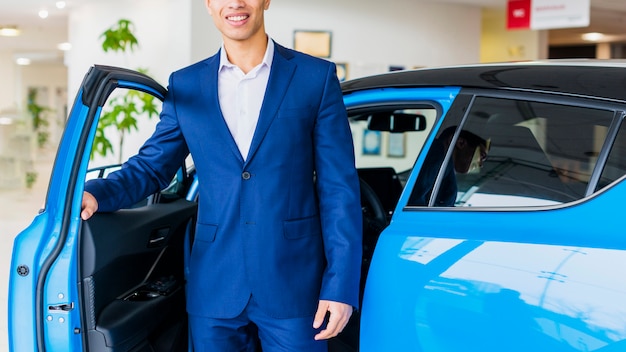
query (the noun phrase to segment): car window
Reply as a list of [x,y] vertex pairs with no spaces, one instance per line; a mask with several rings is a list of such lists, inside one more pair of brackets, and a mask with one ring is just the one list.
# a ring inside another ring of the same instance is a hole
[[92,166],[90,163],[86,176],[86,180],[89,180],[99,178],[105,178],[111,173],[121,168],[121,164],[116,164],[97,166]]
[[[408,204],[417,206],[498,207],[539,206],[560,204],[577,200],[585,196],[590,179],[614,115],[614,111],[542,102],[485,97],[477,97],[472,105],[465,122],[460,130],[455,125],[441,130],[431,148],[411,194]],[[437,189],[436,198],[431,200],[433,189]]]
[[[438,115],[437,109],[433,106],[425,105],[390,108],[357,114],[350,117],[351,129],[353,136],[357,168],[375,168],[388,167],[392,168],[398,173],[402,173],[412,169],[414,163],[423,146],[424,142]],[[417,125],[421,122],[415,120],[416,115],[423,117],[421,126]],[[390,120],[377,118],[383,116],[389,116]]]
[[[148,93],[118,87],[109,97],[103,107],[92,149],[86,179],[105,178],[111,173],[120,169],[122,164],[138,152],[141,147],[154,131],[156,124],[159,120],[158,116],[162,108],[162,102]],[[161,191],[159,197],[151,196],[145,201],[140,202],[136,206],[165,201],[169,198],[183,196],[188,185],[188,181],[194,172],[193,161],[189,155],[185,163],[173,177],[171,183]]]
[[417,156],[421,151],[429,132],[440,114],[437,107],[429,104],[419,104],[415,102],[396,106],[387,106],[361,109],[357,111],[351,111],[349,119],[353,136],[356,164],[362,188],[371,189],[387,218],[386,222],[391,218]]
[[626,173],[626,124],[622,123],[616,139],[611,148],[610,153],[599,180],[596,191],[604,188],[613,182],[623,177]]

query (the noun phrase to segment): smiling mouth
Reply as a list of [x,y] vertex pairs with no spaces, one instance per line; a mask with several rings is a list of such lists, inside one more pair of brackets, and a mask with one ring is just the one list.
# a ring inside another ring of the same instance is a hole
[[240,22],[245,20],[249,18],[249,16],[247,15],[239,15],[235,16],[227,16],[226,19],[230,21],[236,22]]

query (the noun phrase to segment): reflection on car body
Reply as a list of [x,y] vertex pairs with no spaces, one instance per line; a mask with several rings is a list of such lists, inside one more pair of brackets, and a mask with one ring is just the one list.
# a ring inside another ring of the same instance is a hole
[[[412,251],[432,254],[424,256],[416,256],[412,253],[403,255],[398,259],[415,262],[421,275],[443,257],[454,253],[446,262],[451,265],[441,267],[415,296],[413,311],[417,311],[419,315],[416,320],[428,323],[417,327],[416,339],[426,339],[432,334],[443,336],[463,336],[464,339],[448,339],[437,342],[445,344],[444,350],[465,350],[464,345],[474,346],[474,350],[493,350],[506,346],[505,350],[525,351],[538,346],[536,341],[542,341],[541,347],[552,351],[593,350],[610,345],[613,341],[626,339],[626,331],[623,322],[626,317],[626,311],[619,303],[626,293],[626,285],[607,284],[607,278],[598,274],[612,269],[614,263],[626,260],[624,252],[617,250],[495,242],[474,242],[459,240],[413,238],[408,240]],[[445,318],[452,315],[457,316],[453,321]]]

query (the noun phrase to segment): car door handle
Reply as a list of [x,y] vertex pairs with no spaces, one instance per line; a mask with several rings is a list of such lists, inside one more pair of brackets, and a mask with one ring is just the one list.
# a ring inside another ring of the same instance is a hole
[[153,231],[150,236],[148,243],[148,248],[152,248],[161,246],[166,240],[168,236],[169,232],[169,227],[164,227],[166,228],[162,228],[154,230]]

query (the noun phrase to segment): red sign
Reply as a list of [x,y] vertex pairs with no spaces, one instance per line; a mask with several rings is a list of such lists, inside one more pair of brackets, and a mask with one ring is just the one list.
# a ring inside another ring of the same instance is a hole
[[590,11],[590,0],[508,0],[507,5],[507,29],[511,30],[520,29],[529,29],[536,30],[560,28],[581,27],[585,27],[589,25]]
[[508,0],[507,9],[507,29],[529,29],[531,21],[531,0]]

